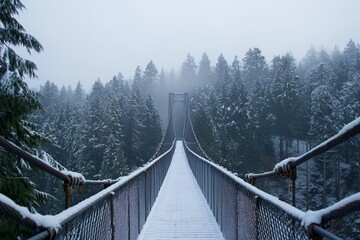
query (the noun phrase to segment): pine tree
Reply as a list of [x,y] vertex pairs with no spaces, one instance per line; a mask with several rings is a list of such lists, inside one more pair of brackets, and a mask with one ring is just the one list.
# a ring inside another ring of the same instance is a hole
[[147,96],[149,94],[153,94],[155,87],[157,83],[157,79],[158,71],[155,65],[152,60],[151,60],[146,67],[145,72],[144,70],[143,80],[145,88],[146,89],[140,89],[142,90],[143,96]]
[[334,72],[336,76],[336,87],[337,89],[341,89],[344,83],[346,82],[347,78],[347,74],[344,60],[343,55],[337,47],[335,47],[332,53],[331,58],[333,65]]
[[60,108],[64,108],[73,104],[73,96],[74,94],[72,89],[70,85],[69,85],[67,89],[64,85],[61,89],[59,95],[59,104]]
[[210,63],[210,61],[206,53],[203,53],[202,58],[199,64],[199,68],[198,73],[199,84],[202,86],[212,83],[213,83],[213,78]]
[[113,179],[126,174],[129,170],[125,160],[124,153],[124,137],[123,130],[125,123],[125,107],[126,101],[123,94],[123,88],[121,80],[115,77],[106,85],[106,95],[108,96],[104,104],[106,105],[107,112],[103,117],[105,122],[105,126],[104,132],[107,137],[103,140],[106,146],[103,159],[101,166],[100,174],[102,178],[111,178]]
[[[275,119],[274,124],[275,134],[279,136],[280,140],[279,146],[281,159],[287,156],[288,143],[292,141],[292,139],[295,135],[294,127],[298,113],[296,107],[299,100],[298,87],[298,78],[295,72],[296,68],[293,57],[289,53],[281,57],[279,56],[273,57],[271,73],[272,81],[271,91],[272,97],[272,109]],[[283,150],[284,140],[286,141],[285,154]]]
[[315,145],[320,143],[327,139],[336,133],[334,121],[336,119],[335,104],[336,100],[330,90],[328,86],[324,85],[320,85],[314,89],[311,94],[311,116],[310,135]]
[[331,66],[331,65],[325,63],[321,63],[312,69],[307,77],[311,92],[316,88],[321,85],[327,86],[327,87],[333,91],[330,92],[334,93],[336,86],[336,76]]
[[241,73],[240,64],[238,60],[237,56],[235,56],[234,60],[230,68],[230,74],[233,81],[237,82],[241,82],[242,80]]
[[350,75],[360,70],[360,55],[359,50],[353,41],[354,40],[350,40],[345,48],[343,52],[344,61],[348,75],[348,79],[349,79]]
[[133,85],[142,90],[146,89],[145,88],[145,85],[143,81],[142,71],[140,67],[141,66],[137,66],[137,68],[136,68],[133,80]]
[[271,97],[270,90],[267,86],[260,82],[256,82],[252,92],[249,97],[250,104],[258,123],[259,132],[258,143],[264,149],[264,153],[271,156],[273,153],[272,148],[273,150],[271,138],[272,134],[271,128],[273,129],[275,117],[271,111]]
[[74,91],[74,97],[73,95],[74,102],[74,106],[78,108],[83,106],[83,105],[85,101],[85,96],[86,98],[85,92],[80,81],[79,81]]
[[191,89],[195,88],[198,86],[197,77],[196,79],[197,66],[195,62],[195,58],[189,54],[188,53],[186,60],[183,62],[180,75],[180,79],[181,83],[180,83],[179,87],[181,87],[181,90],[186,92],[187,91]]
[[255,49],[249,49],[249,50],[246,54],[243,60],[243,78],[245,89],[248,90],[252,89],[255,84],[257,81],[261,82],[265,81],[265,80],[267,73],[267,66],[266,62],[265,57],[261,55],[261,51],[257,48],[253,48]]
[[199,141],[202,147],[206,152],[210,158],[215,161],[219,161],[221,159],[217,136],[214,124],[206,109],[209,107],[203,103],[207,101],[203,97],[203,95],[201,99],[196,99],[196,95],[198,97],[202,95],[201,93],[206,91],[200,91],[194,94],[193,99],[194,104],[191,118],[192,118],[194,130]]
[[[41,45],[34,37],[27,33],[22,25],[17,21],[16,16],[26,7],[18,0],[4,0],[0,5],[0,101],[0,135],[24,148],[28,148],[35,147],[43,138],[33,130],[35,126],[27,120],[27,116],[34,111],[41,109],[37,94],[29,89],[24,80],[26,76],[32,78],[36,77],[35,71],[37,70],[36,65],[31,61],[24,59],[15,53],[14,47],[24,47],[30,54],[32,51],[41,52],[43,49]],[[46,199],[45,195],[36,190],[36,185],[23,175],[24,164],[21,164],[22,160],[0,150],[0,173],[1,177],[0,182],[0,192],[13,200],[18,204],[25,206],[29,208],[36,207]],[[10,238],[14,239],[24,233],[18,233],[22,230],[18,225],[9,223],[6,219],[1,219],[2,228],[0,234],[3,238]]]
[[141,141],[143,145],[143,149],[142,158],[146,161],[150,160],[150,159],[156,151],[156,149],[162,138],[161,123],[160,117],[158,113],[154,103],[150,95],[149,95],[145,102],[145,109],[143,119],[142,118],[144,128],[141,134]]
[[81,141],[82,145],[78,156],[77,169],[87,178],[97,178],[101,177],[99,173],[105,150],[106,137],[106,128],[107,126],[105,122],[104,116],[106,116],[105,111],[105,104],[104,106],[105,98],[105,90],[103,85],[100,80],[99,80],[94,83],[91,94],[89,96],[86,103],[84,112],[86,117],[84,120],[84,124],[82,132]]
[[301,61],[300,65],[298,69],[299,74],[302,79],[305,79],[307,75],[308,75],[310,70],[317,66],[319,64],[319,60],[318,53],[315,49],[316,48],[312,47],[307,52],[305,56]]
[[126,160],[127,164],[131,170],[137,166],[140,166],[143,162],[144,164],[144,160],[141,156],[141,151],[142,147],[141,140],[141,133],[144,128],[142,121],[144,109],[143,97],[139,89],[135,86],[133,86],[130,98],[129,97],[127,117],[125,125],[125,129],[124,134],[125,134],[124,153]]
[[101,164],[100,174],[103,179],[109,178],[110,179],[115,179],[119,177],[127,174],[129,170],[125,161],[124,154],[122,148],[122,143],[119,137],[118,136],[114,136],[111,132],[106,143],[106,148],[105,148],[103,160]]
[[218,58],[218,62],[216,63],[215,70],[216,81],[215,83],[217,87],[218,87],[224,84],[228,84],[230,80],[229,67],[227,62],[222,54],[220,54],[220,55]]

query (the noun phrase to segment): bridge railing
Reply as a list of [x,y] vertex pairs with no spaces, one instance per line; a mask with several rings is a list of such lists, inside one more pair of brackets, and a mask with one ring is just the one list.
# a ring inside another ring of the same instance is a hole
[[226,239],[304,239],[320,237],[324,237],[328,239],[341,239],[332,233],[322,228],[322,226],[331,220],[344,216],[352,212],[360,210],[360,193],[351,196],[327,208],[316,211],[312,211],[304,212],[284,202],[279,200],[275,197],[260,190],[254,186],[256,178],[266,177],[278,174],[283,177],[289,177],[293,182],[293,203],[295,203],[295,192],[296,166],[328,150],[354,136],[360,132],[360,118],[359,118],[345,126],[338,134],[299,157],[286,159],[275,166],[273,171],[267,172],[260,174],[247,174],[246,178],[246,182],[227,170],[213,163],[202,148],[197,138],[192,125],[190,113],[189,101],[189,97],[186,95],[186,119],[185,126],[184,143],[191,168],[221,228]]
[[225,239],[308,239],[305,231],[301,224],[304,214],[304,212],[286,203],[279,200],[275,197],[260,190],[219,166],[200,156],[191,150],[185,142],[185,150],[188,158],[189,164],[208,203],[223,233]]
[[51,235],[56,236],[56,239],[136,239],[138,236],[155,201],[170,164],[175,146],[173,141],[172,146],[167,151],[157,158],[123,178],[96,194],[72,207],[71,207],[56,215],[52,216],[37,216],[38,222],[46,221],[52,222],[51,226],[48,226],[30,239],[51,239]]

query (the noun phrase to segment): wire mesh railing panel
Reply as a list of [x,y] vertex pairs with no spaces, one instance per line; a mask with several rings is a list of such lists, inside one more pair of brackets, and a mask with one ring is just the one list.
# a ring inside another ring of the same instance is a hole
[[223,196],[222,193],[222,179],[220,178],[220,174],[219,172],[215,172],[215,180],[214,184],[215,192],[215,217],[219,225],[222,226],[222,211],[221,213],[222,207],[222,203],[221,201]]
[[146,183],[146,174],[144,173],[139,177],[138,182],[138,188],[139,206],[139,226],[140,230],[141,230],[145,223],[146,219],[146,208],[145,210],[146,202],[146,187],[145,189]]
[[152,171],[148,171],[147,173],[146,171],[146,178],[145,187],[146,191],[145,194],[146,200],[145,204],[146,216],[149,214],[152,206],[152,200],[151,202],[152,196],[152,182],[151,180],[153,175]]
[[201,188],[208,203],[223,233],[225,239],[294,239],[299,240],[308,238],[299,218],[296,218],[289,212],[270,201],[264,196],[255,191],[251,191],[237,180],[236,177],[199,156],[186,148],[189,164],[198,183]]
[[257,230],[256,225],[257,227],[256,208],[256,198],[253,194],[246,190],[242,188],[237,188],[237,213],[238,211],[237,218],[238,223],[237,226],[237,231],[238,239],[244,239],[253,240],[257,239]]
[[274,205],[263,199],[259,198],[258,209],[259,216],[258,225],[258,231],[259,239],[294,239],[308,239],[308,238],[299,220],[294,218],[288,213]]
[[68,239],[74,240],[81,239],[111,239],[112,230],[111,229],[111,207],[110,209],[111,202],[111,198],[107,198],[82,213],[76,218],[68,222],[63,228],[58,238],[63,240]]
[[127,186],[120,189],[116,192],[115,191],[114,202],[114,224],[115,228],[114,233],[115,239],[119,239],[120,240],[125,239],[123,240],[128,239],[129,235],[129,227],[128,218],[129,214],[128,193],[128,186]]
[[102,191],[106,191],[99,193],[99,198],[93,196],[96,201],[90,203],[81,202],[79,208],[81,212],[76,213],[63,223],[59,239],[125,239],[137,239],[137,238],[156,199],[157,193],[160,189],[165,177],[172,158],[174,146],[167,152],[149,165],[132,173],[135,175],[124,178],[123,182],[120,181]]
[[224,196],[222,199],[222,211],[221,209],[222,215],[222,224],[221,229],[225,239],[237,239],[237,204],[237,193],[236,184],[228,179],[225,178],[223,182],[223,192],[222,196]]
[[130,182],[129,187],[129,198],[128,196],[129,202],[129,225],[130,231],[129,231],[131,240],[136,239],[139,233],[140,233],[139,224],[139,201],[138,188],[138,184],[137,180],[135,180]]

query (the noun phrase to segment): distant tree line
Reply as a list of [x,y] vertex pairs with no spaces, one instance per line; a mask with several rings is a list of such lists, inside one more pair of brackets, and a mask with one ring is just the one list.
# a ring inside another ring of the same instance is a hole
[[359,94],[360,74],[360,56],[359,47],[351,39],[342,53],[337,47],[330,56],[325,50],[318,51],[310,49],[305,58],[297,64],[291,54],[274,57],[269,65],[258,48],[250,49],[240,63],[237,56],[229,65],[222,54],[215,65],[211,67],[209,59],[205,52],[198,67],[190,54],[183,64],[181,76],[187,76],[184,80],[192,78],[189,82],[197,88],[192,95],[193,120],[197,134],[204,146],[214,158],[234,164],[232,170],[240,173],[255,170],[260,170],[256,160],[260,160],[272,154],[273,144],[272,137],[277,136],[279,140],[278,148],[280,160],[287,157],[293,140],[305,140],[313,146],[323,141],[336,133],[347,123],[353,120],[360,115],[360,98]]
[[32,115],[31,120],[39,127],[37,131],[52,140],[52,144],[45,148],[46,152],[61,164],[71,170],[81,172],[87,179],[114,179],[125,174],[148,161],[155,152],[162,138],[161,121],[152,97],[149,93],[145,93],[140,90],[141,85],[134,84],[131,88],[120,74],[104,85],[99,79],[95,82],[89,95],[85,93],[79,81],[74,91],[69,87],[58,88],[55,84],[48,81],[40,89],[40,101],[44,109]]

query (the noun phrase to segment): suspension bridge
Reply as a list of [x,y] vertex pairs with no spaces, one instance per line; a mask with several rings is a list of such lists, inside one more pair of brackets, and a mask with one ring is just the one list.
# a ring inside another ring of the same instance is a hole
[[[150,161],[127,176],[114,180],[104,180],[96,181],[84,179],[80,174],[59,171],[41,160],[1,137],[0,141],[1,151],[7,151],[20,157],[64,182],[66,209],[55,215],[42,215],[29,212],[27,208],[18,205],[0,193],[0,212],[3,216],[11,219],[34,231],[31,239],[323,239],[341,239],[328,229],[330,221],[360,210],[360,194],[355,194],[340,201],[329,207],[316,211],[303,211],[255,187],[256,179],[277,175],[291,180],[293,184],[293,193],[295,193],[296,175],[297,166],[329,150],[360,132],[360,118],[348,124],[337,134],[299,157],[286,159],[275,165],[273,171],[257,174],[248,174],[242,179],[211,161],[199,144],[191,122],[188,94],[170,94],[169,95],[169,117],[168,126],[156,153]],[[104,189],[88,198],[72,206],[72,189],[78,186],[86,187],[93,184],[103,185]],[[176,102],[182,103],[184,107],[183,119],[173,118],[173,109]]]

